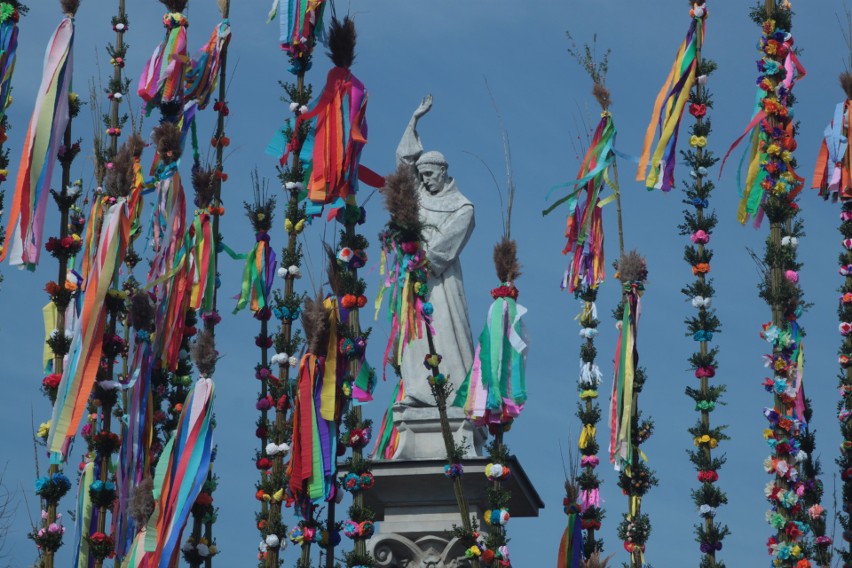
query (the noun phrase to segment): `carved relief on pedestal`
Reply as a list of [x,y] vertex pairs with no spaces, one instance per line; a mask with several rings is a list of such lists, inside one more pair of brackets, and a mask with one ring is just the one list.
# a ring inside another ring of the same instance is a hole
[[456,537],[449,540],[433,535],[425,536],[414,541],[398,534],[388,534],[375,536],[368,544],[376,563],[379,568],[469,568],[470,564],[468,560],[464,555],[464,547]]

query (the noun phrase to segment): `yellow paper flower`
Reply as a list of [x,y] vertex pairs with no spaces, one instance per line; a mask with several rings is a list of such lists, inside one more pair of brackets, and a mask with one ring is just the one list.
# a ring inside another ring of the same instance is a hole
[[706,136],[700,136],[692,135],[690,139],[690,146],[702,148],[706,146],[707,140]]
[[589,389],[590,390],[585,390],[581,392],[579,396],[580,396],[581,399],[593,399],[598,397],[598,392],[597,390]]
[[37,432],[37,436],[40,438],[46,439],[49,434],[51,425],[51,421],[47,421],[49,422],[41,423]]
[[771,155],[775,155],[779,153],[781,150],[780,145],[772,143],[767,149],[767,153]]
[[763,433],[763,437],[766,439],[773,437],[773,431],[770,429],[764,429]]
[[283,488],[282,488],[278,490],[273,494],[272,499],[276,502],[280,502],[283,500],[285,493]]

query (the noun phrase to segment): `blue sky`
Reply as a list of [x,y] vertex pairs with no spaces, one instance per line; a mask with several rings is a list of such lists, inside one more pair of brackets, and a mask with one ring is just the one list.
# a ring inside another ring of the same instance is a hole
[[[513,228],[525,273],[518,283],[531,339],[528,367],[529,403],[507,438],[547,506],[538,519],[513,519],[509,525],[513,561],[520,567],[552,563],[563,527],[561,449],[575,443],[580,426],[574,416],[579,343],[576,301],[560,291],[564,218],[556,213],[541,219],[547,188],[574,177],[579,163],[575,143],[598,118],[589,79],[567,53],[566,29],[582,44],[596,32],[601,46],[613,48],[608,79],[621,151],[637,155],[654,98],[689,25],[687,2],[676,0],[625,3],[613,0],[461,1],[352,0],[347,6],[359,25],[358,55],[353,70],[369,89],[370,139],[361,161],[380,173],[394,169],[394,150],[411,113],[426,93],[434,94],[434,108],[419,126],[426,147],[444,152],[461,190],[476,204],[477,228],[462,257],[473,332],[479,334],[495,283],[490,249],[500,235],[499,203],[490,174],[470,152],[482,158],[503,181],[501,136],[485,85],[487,78],[511,138],[517,196]],[[694,345],[682,322],[693,310],[679,292],[692,273],[681,257],[686,239],[677,235],[682,207],[679,195],[649,194],[633,180],[631,164],[620,163],[627,246],[647,254],[650,273],[640,326],[639,350],[649,378],[639,406],[657,422],[656,435],[643,447],[661,482],[642,502],[654,525],[646,558],[657,567],[697,564],[699,551],[691,527],[699,518],[688,492],[698,484],[685,452],[693,443],[686,430],[697,417],[682,389],[694,382],[686,360]],[[760,356],[768,349],[757,333],[771,315],[754,290],[759,276],[747,249],[761,250],[766,231],[738,226],[735,217],[738,198],[732,166],[718,183],[711,203],[721,219],[711,244],[715,251],[711,272],[718,292],[720,367],[716,380],[728,384],[727,405],[712,413],[713,422],[727,423],[732,440],[721,446],[729,459],[718,481],[731,500],[716,516],[732,530],[719,556],[733,567],[766,564],[765,482],[762,408],[772,403],[760,384],[765,375]],[[277,49],[277,24],[264,25],[269,2],[234,1],[232,24],[228,180],[223,192],[228,210],[221,229],[228,245],[247,250],[254,239],[240,202],[251,197],[249,171],[256,166],[275,183],[275,160],[263,153],[272,132],[289,114],[276,81],[288,78],[286,57]],[[26,537],[29,516],[38,516],[31,485],[35,475],[28,424],[49,418],[48,401],[39,395],[43,284],[55,276],[56,265],[44,254],[43,265],[33,274],[2,267],[6,279],[0,290],[0,352],[4,390],[0,402],[0,461],[6,461],[6,483],[27,493],[28,505],[20,497],[15,530],[9,535],[13,566],[25,565],[35,553]],[[218,566],[250,563],[259,539],[254,526],[254,377],[256,320],[243,313],[225,318],[216,335],[223,358],[216,372],[220,488],[214,497],[220,509]],[[814,402],[818,450],[825,470],[826,506],[831,512],[839,435],[835,416],[838,332],[836,316],[839,209],[806,190],[800,199],[807,232],[799,247],[804,291],[814,306],[801,320],[807,331],[806,390]],[[809,74],[796,86],[800,174],[810,177],[823,130],[842,94],[835,79],[849,59],[835,14],[844,10],[840,0],[797,1],[793,32]],[[714,94],[712,149],[722,155],[748,122],[755,89],[758,29],[747,17],[749,3],[711,2],[705,53],[720,65],[709,86]],[[60,18],[57,2],[34,2],[30,14],[22,21],[9,138],[15,172],[48,37]],[[112,37],[113,2],[89,0],[78,11],[75,84],[85,100],[90,79],[110,71],[103,44]],[[145,59],[161,37],[162,7],[156,2],[127,2],[130,21],[128,71],[135,83]],[[611,468],[600,466],[606,511],[602,535],[619,562],[627,558],[614,532],[626,504]],[[607,316],[618,298],[617,286],[607,280],[600,292],[599,362],[608,381],[616,334]],[[215,1],[191,0],[189,37],[193,50],[206,41],[218,15]],[[333,238],[336,228],[317,222],[303,233],[311,255],[304,271],[320,282],[319,239]],[[374,196],[363,231],[373,243],[387,216]],[[224,264],[222,299],[238,292],[240,267],[228,259]],[[385,321],[377,321],[369,357],[378,366],[388,331]],[[378,421],[394,385],[382,384],[366,414]],[[614,208],[604,210],[608,258],[616,258]],[[74,124],[86,150],[91,147],[90,105]],[[92,187],[91,152],[82,152],[73,174]],[[329,64],[320,54],[308,78],[320,90]],[[378,251],[374,244],[368,268],[369,298],[375,298]],[[285,242],[280,209],[271,241],[278,248]],[[199,124],[202,141],[213,131],[213,114],[206,113]],[[55,235],[58,219],[52,213],[47,224]],[[155,121],[148,119],[141,130],[147,136]],[[70,533],[60,565],[70,550]],[[310,291],[310,277],[298,283]],[[227,299],[219,310],[228,315]],[[139,98],[130,96],[138,113]]]

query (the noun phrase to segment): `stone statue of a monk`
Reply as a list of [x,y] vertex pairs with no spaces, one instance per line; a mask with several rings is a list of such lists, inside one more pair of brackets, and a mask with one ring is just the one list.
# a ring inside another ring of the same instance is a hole
[[[429,262],[428,300],[433,306],[434,344],[437,352],[442,356],[441,371],[455,388],[459,387],[472,365],[474,350],[459,256],[474,228],[474,206],[459,190],[454,179],[447,174],[448,165],[441,152],[431,151],[425,152],[416,128],[419,120],[431,109],[433,99],[430,95],[425,97],[412,116],[396,151],[397,163],[413,165],[417,173],[426,255]],[[416,340],[407,346],[400,371],[406,394],[400,405],[412,407],[436,406],[427,378],[428,372],[423,363],[429,349],[425,333],[423,339]]]

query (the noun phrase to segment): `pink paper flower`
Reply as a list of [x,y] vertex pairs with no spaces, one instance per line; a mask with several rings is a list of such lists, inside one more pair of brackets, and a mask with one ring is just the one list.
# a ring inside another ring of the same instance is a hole
[[690,237],[693,243],[698,244],[707,244],[710,239],[710,235],[703,230],[699,230],[694,233]]
[[799,276],[797,272],[793,270],[787,270],[785,273],[785,277],[789,282],[793,283],[797,283],[799,279]]

